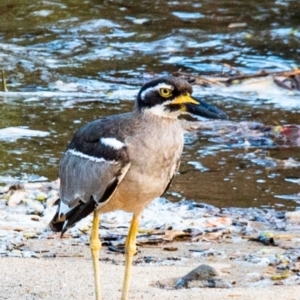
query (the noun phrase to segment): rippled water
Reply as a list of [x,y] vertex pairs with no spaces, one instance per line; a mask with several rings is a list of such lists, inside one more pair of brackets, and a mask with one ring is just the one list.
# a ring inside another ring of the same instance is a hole
[[[86,122],[105,115],[118,113],[131,110],[135,96],[141,84],[154,76],[172,73],[180,69],[184,72],[198,74],[214,74],[222,71],[222,63],[227,63],[246,73],[260,70],[275,71],[287,70],[300,64],[300,14],[299,1],[143,1],[139,4],[135,1],[39,1],[35,3],[31,1],[2,0],[0,4],[0,67],[5,70],[9,93],[0,96],[1,106],[0,128],[15,127],[43,131],[50,134],[42,137],[25,137],[14,140],[3,137],[0,146],[0,174],[18,176],[23,173],[45,176],[50,180],[57,178],[57,167],[60,156],[75,130]],[[285,179],[299,177],[299,168],[269,170],[250,161],[244,160],[237,155],[253,151],[260,147],[246,148],[242,146],[215,143],[212,133],[200,133],[188,134],[181,169],[166,197],[173,200],[185,198],[221,206],[262,206],[291,209],[300,203],[292,197],[300,192],[299,185]],[[233,121],[255,121],[270,125],[285,124],[299,124],[300,95],[274,89],[268,84],[252,90],[239,86],[229,90],[217,88],[205,88],[195,87],[195,95],[204,97],[206,101],[214,103],[221,107]],[[279,159],[291,158],[300,161],[299,147],[277,147],[266,145],[271,157]]]

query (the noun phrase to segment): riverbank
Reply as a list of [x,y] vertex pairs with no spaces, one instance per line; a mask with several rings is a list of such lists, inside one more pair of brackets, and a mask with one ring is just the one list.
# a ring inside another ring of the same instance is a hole
[[[203,203],[184,201],[173,203],[161,198],[152,202],[145,210],[142,217],[138,238],[138,252],[134,260],[133,281],[130,299],[204,299],[209,292],[210,299],[253,299],[264,295],[262,299],[276,299],[276,294],[281,293],[281,299],[297,299],[300,282],[300,211],[286,212],[271,209],[249,208],[219,208]],[[89,238],[92,216],[87,217],[66,233],[63,238],[49,230],[47,225],[56,211],[55,201],[57,197],[59,181],[48,183],[26,183],[3,188],[0,203],[0,254],[1,270],[0,275],[1,295],[0,299],[93,299],[93,273],[89,245]],[[101,216],[100,234],[103,246],[100,257],[103,291],[104,299],[119,299],[124,269],[124,243],[131,215],[123,212],[112,212]],[[176,289],[176,282],[190,271],[201,264],[208,265],[215,269],[217,276],[202,281],[196,278],[184,288]],[[207,286],[224,287],[206,289]]]

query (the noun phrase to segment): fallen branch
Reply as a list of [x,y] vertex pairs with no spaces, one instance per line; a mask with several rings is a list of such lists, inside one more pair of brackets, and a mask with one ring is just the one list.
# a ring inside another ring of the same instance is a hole
[[300,69],[297,68],[293,70],[285,71],[281,71],[271,72],[263,70],[253,74],[245,74],[227,64],[222,65],[227,68],[236,73],[235,75],[227,74],[222,71],[221,76],[215,77],[206,77],[190,74],[183,72],[179,71],[174,73],[174,75],[181,76],[188,78],[192,78],[195,84],[207,86],[208,85],[229,86],[233,84],[239,83],[244,80],[263,77],[272,76],[275,84],[282,88],[290,90],[300,90]]

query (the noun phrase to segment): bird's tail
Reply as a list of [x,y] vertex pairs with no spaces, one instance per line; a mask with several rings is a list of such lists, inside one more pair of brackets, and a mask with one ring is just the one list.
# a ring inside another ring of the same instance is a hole
[[60,198],[58,198],[54,203],[54,205],[58,205],[58,209],[57,209],[56,213],[53,218],[49,224],[50,229],[55,232],[61,232],[63,227],[64,222],[62,221],[58,221],[58,217],[59,209]]
[[[92,212],[94,211],[95,207],[95,202],[92,196],[89,201],[85,202],[79,202],[79,205],[76,206],[65,214],[60,214],[60,204],[58,206],[57,212],[56,213],[51,221],[49,225],[52,231],[57,232],[61,232],[61,236],[70,228],[72,227],[79,221],[83,218],[87,216]],[[59,198],[59,203],[61,201]]]
[[65,221],[59,221],[58,214],[58,210],[49,224],[49,228],[50,227],[52,231],[57,232],[61,232],[63,228]]

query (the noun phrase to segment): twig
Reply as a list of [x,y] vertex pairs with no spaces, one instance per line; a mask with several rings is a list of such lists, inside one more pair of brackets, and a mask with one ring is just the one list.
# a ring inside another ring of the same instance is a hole
[[[288,78],[289,78],[300,75],[300,69],[296,69],[291,71],[290,71],[268,72],[263,70],[258,72],[254,74],[246,74],[240,73],[236,70],[239,74],[234,76],[228,77],[223,77],[215,78],[209,77],[209,78],[190,74],[179,71],[174,74],[188,77],[193,78],[195,78],[197,84],[207,84],[223,86],[226,85],[226,86],[230,85],[233,81],[239,81],[247,79],[257,78],[271,76],[275,77],[282,76]],[[231,69],[231,70],[235,70],[234,68],[223,64],[223,66],[225,66]]]
[[275,76],[292,77],[290,76],[300,75],[300,70],[298,69],[293,71],[288,71],[270,72],[264,71],[264,70],[254,74],[251,74],[239,75],[228,78],[225,82],[228,83],[230,83],[235,80],[241,80],[255,78],[270,76],[270,75]]
[[[222,67],[228,68],[230,70],[235,72],[241,76],[246,75],[240,71],[236,68],[226,63],[224,63],[223,62]],[[222,74],[224,74],[223,71],[222,69]]]
[[198,84],[201,82],[208,84],[214,84],[222,86],[225,86],[219,81],[221,80],[210,78],[210,79],[202,77],[203,76],[199,76],[186,73],[179,71],[178,71],[174,73],[174,75],[178,75],[185,76],[189,77],[194,78],[199,81]]
[[5,78],[5,73],[3,69],[2,71],[2,90],[3,92],[7,92],[8,91]]

